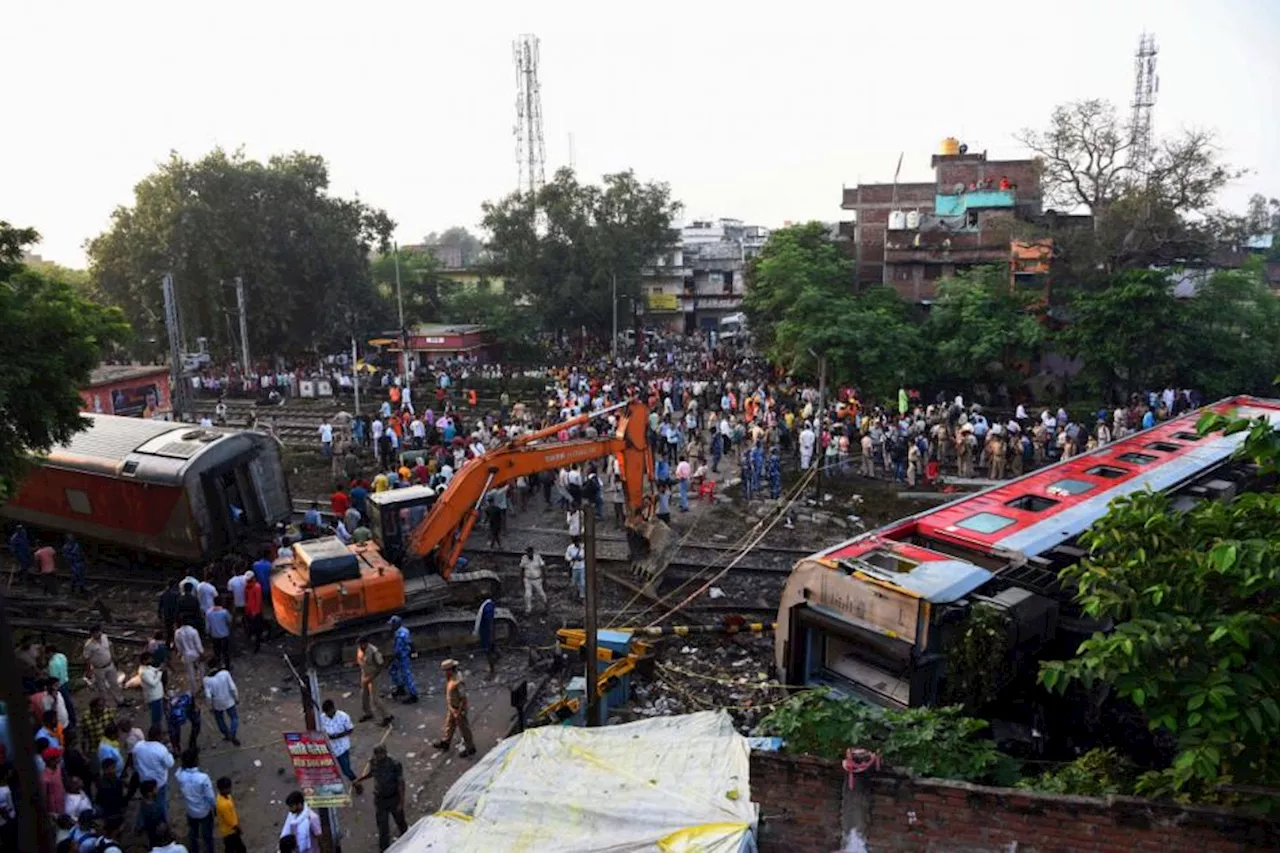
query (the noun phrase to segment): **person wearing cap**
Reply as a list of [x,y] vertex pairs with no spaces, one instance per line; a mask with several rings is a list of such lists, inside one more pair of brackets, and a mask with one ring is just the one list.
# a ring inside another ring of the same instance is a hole
[[394,646],[391,667],[391,676],[394,687],[392,696],[401,697],[406,704],[415,704],[419,702],[419,697],[411,666],[413,648],[409,628],[403,625],[401,617],[397,615],[390,618],[387,624],[394,629]]
[[432,743],[437,750],[446,750],[450,748],[455,731],[460,732],[464,745],[463,757],[473,755],[476,751],[472,734],[467,716],[468,705],[464,682],[458,671],[458,662],[453,659],[447,659],[440,664],[446,675],[446,707],[447,717],[442,740]]
[[355,781],[356,785],[370,778],[374,779],[374,794],[375,816],[379,839],[379,851],[385,851],[390,845],[390,818],[395,820],[399,834],[403,835],[409,828],[404,813],[404,799],[405,785],[402,764],[389,757],[385,745],[379,744],[373,748],[373,754],[363,774]]
[[381,717],[381,724],[386,727],[393,719],[379,697],[378,680],[385,667],[385,659],[377,647],[370,642],[366,636],[360,636],[357,641],[357,665],[360,671],[360,683],[362,706],[361,723],[373,719],[375,708]]

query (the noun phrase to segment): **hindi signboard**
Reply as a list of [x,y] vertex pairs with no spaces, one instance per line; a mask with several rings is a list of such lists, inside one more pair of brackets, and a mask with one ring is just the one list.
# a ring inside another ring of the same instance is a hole
[[349,806],[350,799],[327,737],[323,732],[308,731],[304,732],[284,732],[284,741],[294,768],[295,776],[308,805],[318,808]]

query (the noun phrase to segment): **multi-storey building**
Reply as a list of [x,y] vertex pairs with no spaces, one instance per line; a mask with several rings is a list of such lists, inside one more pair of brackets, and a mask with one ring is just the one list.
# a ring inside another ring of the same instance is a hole
[[745,290],[745,264],[759,252],[768,238],[769,228],[745,225],[740,219],[693,220],[681,228],[676,247],[645,270],[646,324],[681,334],[705,333],[717,329],[722,318],[740,311]]
[[888,284],[906,298],[916,301],[932,300],[937,280],[974,266],[986,264],[1010,264],[1014,222],[1035,220],[1041,214],[1041,192],[1038,167],[1033,160],[989,160],[985,152],[973,153],[953,139],[946,139],[941,152],[931,158],[934,180],[927,182],[864,184],[843,189],[842,209],[853,212],[854,220],[840,224],[840,234],[851,242],[858,285]]

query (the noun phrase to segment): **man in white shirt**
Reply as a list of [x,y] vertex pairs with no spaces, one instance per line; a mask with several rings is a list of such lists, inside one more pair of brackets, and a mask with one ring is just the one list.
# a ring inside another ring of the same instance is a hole
[[297,853],[316,853],[320,848],[321,829],[319,816],[306,805],[301,791],[292,791],[286,799],[288,812],[281,828],[280,837],[293,836],[297,844]]
[[318,431],[322,447],[322,452],[325,458],[331,458],[333,445],[333,426],[326,420],[319,426]]
[[198,631],[193,625],[183,625],[174,632],[174,648],[184,665],[187,682],[187,691],[193,695],[199,694],[201,659],[204,653],[203,645]]
[[565,551],[565,560],[571,571],[571,579],[580,600],[585,599],[585,553],[580,536],[574,535],[571,543]]
[[218,729],[222,734],[224,740],[228,740],[238,747],[241,743],[238,739],[238,690],[230,672],[221,666],[215,665],[211,672],[204,679],[204,694],[212,707]]
[[578,537],[582,535],[583,529],[583,514],[579,505],[575,504],[573,508],[566,513],[566,521],[570,537]]
[[230,578],[227,584],[227,591],[231,594],[233,606],[232,610],[234,622],[238,625],[243,624],[244,616],[245,595],[246,577],[244,573],[237,573]]
[[199,603],[202,614],[207,614],[209,610],[213,608],[218,593],[216,587],[209,581],[210,575],[206,572],[205,579],[196,586],[195,593],[197,599]]
[[802,470],[808,470],[811,462],[816,442],[816,435],[810,423],[806,421],[799,435],[800,465]]
[[331,747],[335,760],[344,776],[352,782],[356,794],[362,793],[362,786],[357,782],[351,763],[350,753],[351,747],[350,736],[354,730],[351,718],[345,711],[339,711],[332,700],[327,699],[323,702],[320,720],[321,726],[329,738]]
[[527,546],[525,553],[520,562],[524,588],[524,603],[526,616],[532,612],[532,603],[535,593],[541,600],[545,611],[549,611],[548,599],[543,586],[543,570],[545,566],[545,562],[541,556],[535,552],[533,546]]

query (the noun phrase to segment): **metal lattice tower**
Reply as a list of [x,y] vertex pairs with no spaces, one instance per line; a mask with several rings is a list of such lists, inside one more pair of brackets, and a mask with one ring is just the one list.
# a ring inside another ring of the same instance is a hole
[[515,136],[518,167],[518,188],[522,192],[534,193],[545,184],[545,150],[540,89],[537,73],[539,58],[539,39],[533,34],[522,34],[513,43],[513,56],[516,70],[517,86],[516,112],[517,120],[513,130]]
[[1158,51],[1155,41],[1154,34],[1143,32],[1140,37],[1138,49],[1135,53],[1135,85],[1132,105],[1129,162],[1137,172],[1146,173],[1152,158],[1152,116],[1159,85],[1156,69],[1156,59]]

